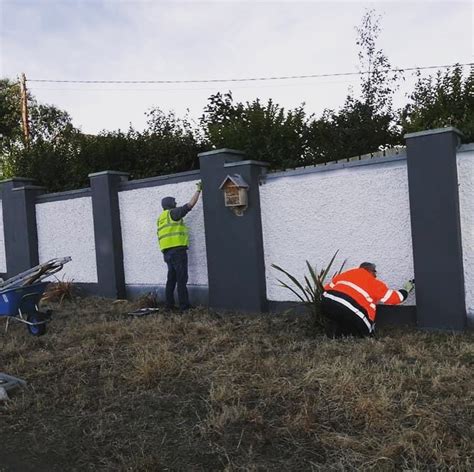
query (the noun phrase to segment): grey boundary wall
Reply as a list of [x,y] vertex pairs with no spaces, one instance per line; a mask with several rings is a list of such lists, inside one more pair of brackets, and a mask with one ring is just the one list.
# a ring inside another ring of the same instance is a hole
[[[226,311],[261,312],[269,311],[266,297],[265,266],[264,261],[259,189],[260,180],[266,171],[267,163],[244,159],[246,154],[230,149],[224,149],[199,154],[201,174],[203,185],[203,204],[208,271],[209,305],[213,308]],[[220,188],[226,177],[238,173],[248,185],[248,207],[241,216],[237,216],[228,208],[224,206],[223,192]]]
[[464,330],[467,322],[462,245],[457,167],[457,149],[460,144],[461,133],[453,127],[409,134],[405,135],[408,155],[408,177],[411,221],[416,286],[417,290],[417,322],[420,327],[434,329]]
[[[155,290],[162,298],[164,289],[162,285],[151,286],[125,285],[118,192],[202,179],[204,188],[203,201],[208,267],[208,289],[189,286],[192,303],[207,305],[213,309],[229,311],[280,313],[291,308],[294,312],[302,309],[301,305],[293,302],[273,302],[266,299],[265,274],[259,186],[265,180],[317,172],[327,172],[344,168],[379,164],[407,159],[417,299],[417,306],[379,307],[378,324],[412,324],[428,329],[464,330],[467,320],[465,300],[456,157],[459,141],[459,132],[452,127],[406,135],[407,147],[394,155],[363,157],[282,172],[267,173],[268,164],[248,159],[242,152],[228,148],[199,154],[201,170],[131,181],[124,172],[106,171],[90,175],[91,187],[65,192],[45,194],[43,188],[33,185],[32,179],[12,178],[1,182],[7,273],[3,277],[9,277],[38,263],[38,245],[35,207],[37,203],[60,201],[90,196],[92,201],[98,282],[78,284],[85,293],[113,298],[134,297]],[[226,176],[237,172],[249,183],[249,206],[242,217],[235,216],[223,204],[222,191],[218,188]],[[450,278],[443,276],[447,270]],[[439,276],[443,282],[440,290]]]
[[38,264],[38,242],[36,222],[35,203],[36,197],[44,192],[44,188],[32,185],[33,180],[19,177],[3,181],[1,189],[3,212],[3,219],[5,243],[5,250],[7,270],[7,276],[11,276],[28,269]]
[[[406,150],[404,148],[391,155],[368,155],[355,158],[308,167],[295,169],[287,171],[269,173],[266,177],[266,180],[271,180],[283,177],[287,177],[313,174],[318,173],[330,172],[346,168],[351,168],[376,165],[379,166],[387,163],[407,160]],[[416,326],[417,322],[417,313],[416,306],[410,305],[399,305],[395,306],[381,305],[377,308],[377,326],[397,325]],[[269,310],[273,313],[281,313],[289,310],[304,313],[304,307],[298,302],[291,302],[269,301]]]

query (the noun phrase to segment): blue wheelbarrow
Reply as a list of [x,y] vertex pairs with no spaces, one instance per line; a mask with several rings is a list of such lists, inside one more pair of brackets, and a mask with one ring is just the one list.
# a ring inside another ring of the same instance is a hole
[[22,287],[11,288],[0,293],[0,317],[7,317],[6,327],[5,331],[7,331],[10,320],[21,322],[25,324],[30,334],[34,336],[40,336],[46,333],[46,323],[51,319],[51,312],[41,312],[38,307],[39,302],[42,297],[49,282],[43,282]]
[[41,299],[47,286],[50,282],[41,282],[41,280],[52,275],[62,269],[63,265],[72,259],[69,257],[58,259],[53,259],[43,264],[39,265],[5,281],[0,282],[0,318],[5,316],[6,320],[5,332],[7,332],[10,321],[17,321],[25,324],[29,333],[33,336],[40,336],[46,333],[46,325],[51,319],[51,309],[44,312],[40,311],[38,306]]

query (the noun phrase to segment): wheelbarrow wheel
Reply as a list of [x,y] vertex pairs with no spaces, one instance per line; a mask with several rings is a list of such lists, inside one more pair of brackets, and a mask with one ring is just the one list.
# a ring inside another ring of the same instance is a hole
[[[46,324],[42,324],[30,325],[28,323],[27,328],[29,333],[33,336],[41,336],[45,334],[46,330]],[[33,314],[29,314],[27,318],[27,321],[31,323],[37,323],[43,319],[35,313]]]

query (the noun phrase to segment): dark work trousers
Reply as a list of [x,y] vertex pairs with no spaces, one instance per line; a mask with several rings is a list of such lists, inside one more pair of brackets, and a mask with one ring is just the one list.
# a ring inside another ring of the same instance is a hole
[[169,309],[174,308],[174,291],[177,284],[179,307],[181,310],[185,310],[189,308],[189,303],[187,287],[188,275],[188,266],[187,249],[183,247],[181,248],[173,248],[169,249],[164,252],[164,259],[168,266],[168,270],[166,288],[166,305]]
[[349,308],[333,300],[323,297],[322,298],[322,309],[323,313],[327,318],[327,329],[326,333],[328,337],[337,338],[345,336],[364,337],[373,335],[373,330],[371,333],[367,326],[361,318]]

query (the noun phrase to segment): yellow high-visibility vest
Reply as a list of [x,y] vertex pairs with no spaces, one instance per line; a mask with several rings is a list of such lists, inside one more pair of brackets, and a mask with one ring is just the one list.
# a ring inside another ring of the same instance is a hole
[[170,210],[164,210],[159,217],[157,221],[157,233],[159,245],[161,251],[175,247],[184,246],[188,247],[189,239],[188,229],[184,222],[184,218],[178,221],[174,221],[171,217]]

